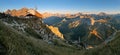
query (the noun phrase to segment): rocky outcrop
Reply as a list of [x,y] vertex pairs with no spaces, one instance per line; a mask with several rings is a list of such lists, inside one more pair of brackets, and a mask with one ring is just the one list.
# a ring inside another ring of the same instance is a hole
[[29,8],[22,8],[18,10],[15,9],[11,10],[8,9],[5,13],[6,14],[8,14],[12,16],[18,16],[16,17],[26,16],[28,9]]
[[42,14],[41,14],[35,10],[34,9],[30,9],[26,12],[29,14],[26,15],[29,15],[30,14],[39,18],[43,18]]
[[59,30],[57,27],[49,26],[47,24],[47,26],[53,33],[59,37],[59,38],[64,39],[63,35]]

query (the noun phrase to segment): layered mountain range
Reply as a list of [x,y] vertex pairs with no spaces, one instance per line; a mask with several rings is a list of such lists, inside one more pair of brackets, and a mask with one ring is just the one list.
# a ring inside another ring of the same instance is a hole
[[[19,10],[9,10],[4,13],[0,13],[0,55],[80,55],[97,55],[95,54],[102,55],[100,54],[105,55],[107,50],[109,55],[119,55],[119,49],[120,49],[119,45],[120,41],[119,43],[120,23],[120,14],[107,14],[102,12],[99,14],[84,14],[80,13],[72,14],[66,14],[48,15],[44,15],[33,9],[23,8]],[[85,50],[86,49],[88,50]]]
[[[51,30],[54,34],[62,39],[66,38],[65,39],[65,40],[75,43],[82,42],[89,45],[98,45],[104,42],[109,36],[113,35],[113,33],[119,30],[119,29],[120,28],[115,26],[119,26],[116,22],[116,17],[120,15],[109,15],[103,12],[102,12],[98,14],[84,14],[80,13],[72,14],[63,14],[65,15],[61,14],[57,13],[58,14],[45,13],[38,15],[40,13],[38,12],[33,9],[31,10],[27,8],[21,8],[23,9],[15,10],[16,9],[12,10],[8,10],[4,13],[6,14],[10,14],[12,16],[22,17],[20,16],[26,17],[27,14],[28,16],[28,12],[34,16],[38,17],[43,19],[44,20],[40,22],[45,23],[44,26],[45,24],[47,28]],[[42,32],[38,30],[37,30],[37,32]],[[24,30],[24,28],[20,28],[23,30]],[[118,25],[113,25],[113,24],[117,24]]]
[[[89,45],[95,45],[95,46],[105,42],[107,38],[108,38],[118,31],[120,30],[118,22],[119,23],[118,19],[119,20],[120,19],[118,14],[110,15],[109,13],[109,15],[105,13],[102,12],[98,14],[80,14],[80,12],[78,16],[77,14],[77,16],[70,19],[69,17],[65,17],[61,18],[60,17],[55,19],[55,16],[54,19],[50,17],[51,18],[44,19],[44,22],[49,25],[53,25],[54,26],[59,27],[61,34],[62,32],[66,40],[70,41],[74,43],[78,43],[81,42],[85,43]],[[51,20],[55,20],[57,22],[55,22]],[[75,13],[74,17],[76,15]]]

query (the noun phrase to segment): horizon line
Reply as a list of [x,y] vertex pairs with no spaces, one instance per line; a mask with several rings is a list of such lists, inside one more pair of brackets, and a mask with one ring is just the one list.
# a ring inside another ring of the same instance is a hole
[[[120,14],[120,11],[116,10],[112,10],[102,11],[98,11],[94,10],[90,11],[87,11],[83,10],[85,11],[80,10],[82,11],[78,10],[53,10],[55,11],[51,10],[42,10],[38,9],[40,10],[37,9],[38,12],[43,13],[47,13],[45,12],[50,13],[57,14],[55,13],[64,14],[74,14],[78,13],[89,14],[100,14],[98,13],[103,12],[107,14]],[[5,9],[3,11],[1,8],[0,12],[5,12],[9,9]],[[10,9],[10,10],[14,10],[12,9]],[[20,9],[15,9],[18,10]]]

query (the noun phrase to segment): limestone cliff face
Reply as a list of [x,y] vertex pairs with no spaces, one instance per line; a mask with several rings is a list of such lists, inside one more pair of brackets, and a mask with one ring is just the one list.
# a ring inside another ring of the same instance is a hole
[[27,8],[22,8],[18,10],[15,9],[11,10],[8,9],[5,13],[6,14],[10,14],[11,16],[15,16],[19,17],[22,16],[26,16],[27,12],[25,12],[29,9]]
[[33,9],[30,9],[26,12],[29,12],[27,13],[35,16],[39,18],[43,18],[42,14],[41,14],[37,11]]
[[58,27],[48,26],[47,26],[53,33],[59,37],[59,38],[64,39],[63,34],[59,31]]

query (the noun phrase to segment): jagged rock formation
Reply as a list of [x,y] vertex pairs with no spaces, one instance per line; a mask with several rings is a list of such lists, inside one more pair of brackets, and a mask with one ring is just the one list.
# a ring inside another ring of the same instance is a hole
[[8,14],[12,16],[18,16],[16,17],[26,16],[28,9],[29,8],[22,8],[18,10],[15,9],[11,10],[8,9],[5,13],[6,14]]
[[63,35],[59,30],[57,27],[49,26],[47,24],[47,26],[53,33],[59,37],[59,38],[64,39]]
[[18,10],[15,9],[11,10],[8,9],[5,13],[6,14],[8,14],[12,16],[23,17],[25,17],[27,15],[31,15],[36,16],[40,18],[43,18],[42,14],[41,14],[37,11],[33,9],[23,8],[22,8]]
[[34,9],[30,9],[26,12],[28,12],[28,16],[30,14],[35,16],[39,18],[43,18],[42,14],[41,14],[35,10]]

